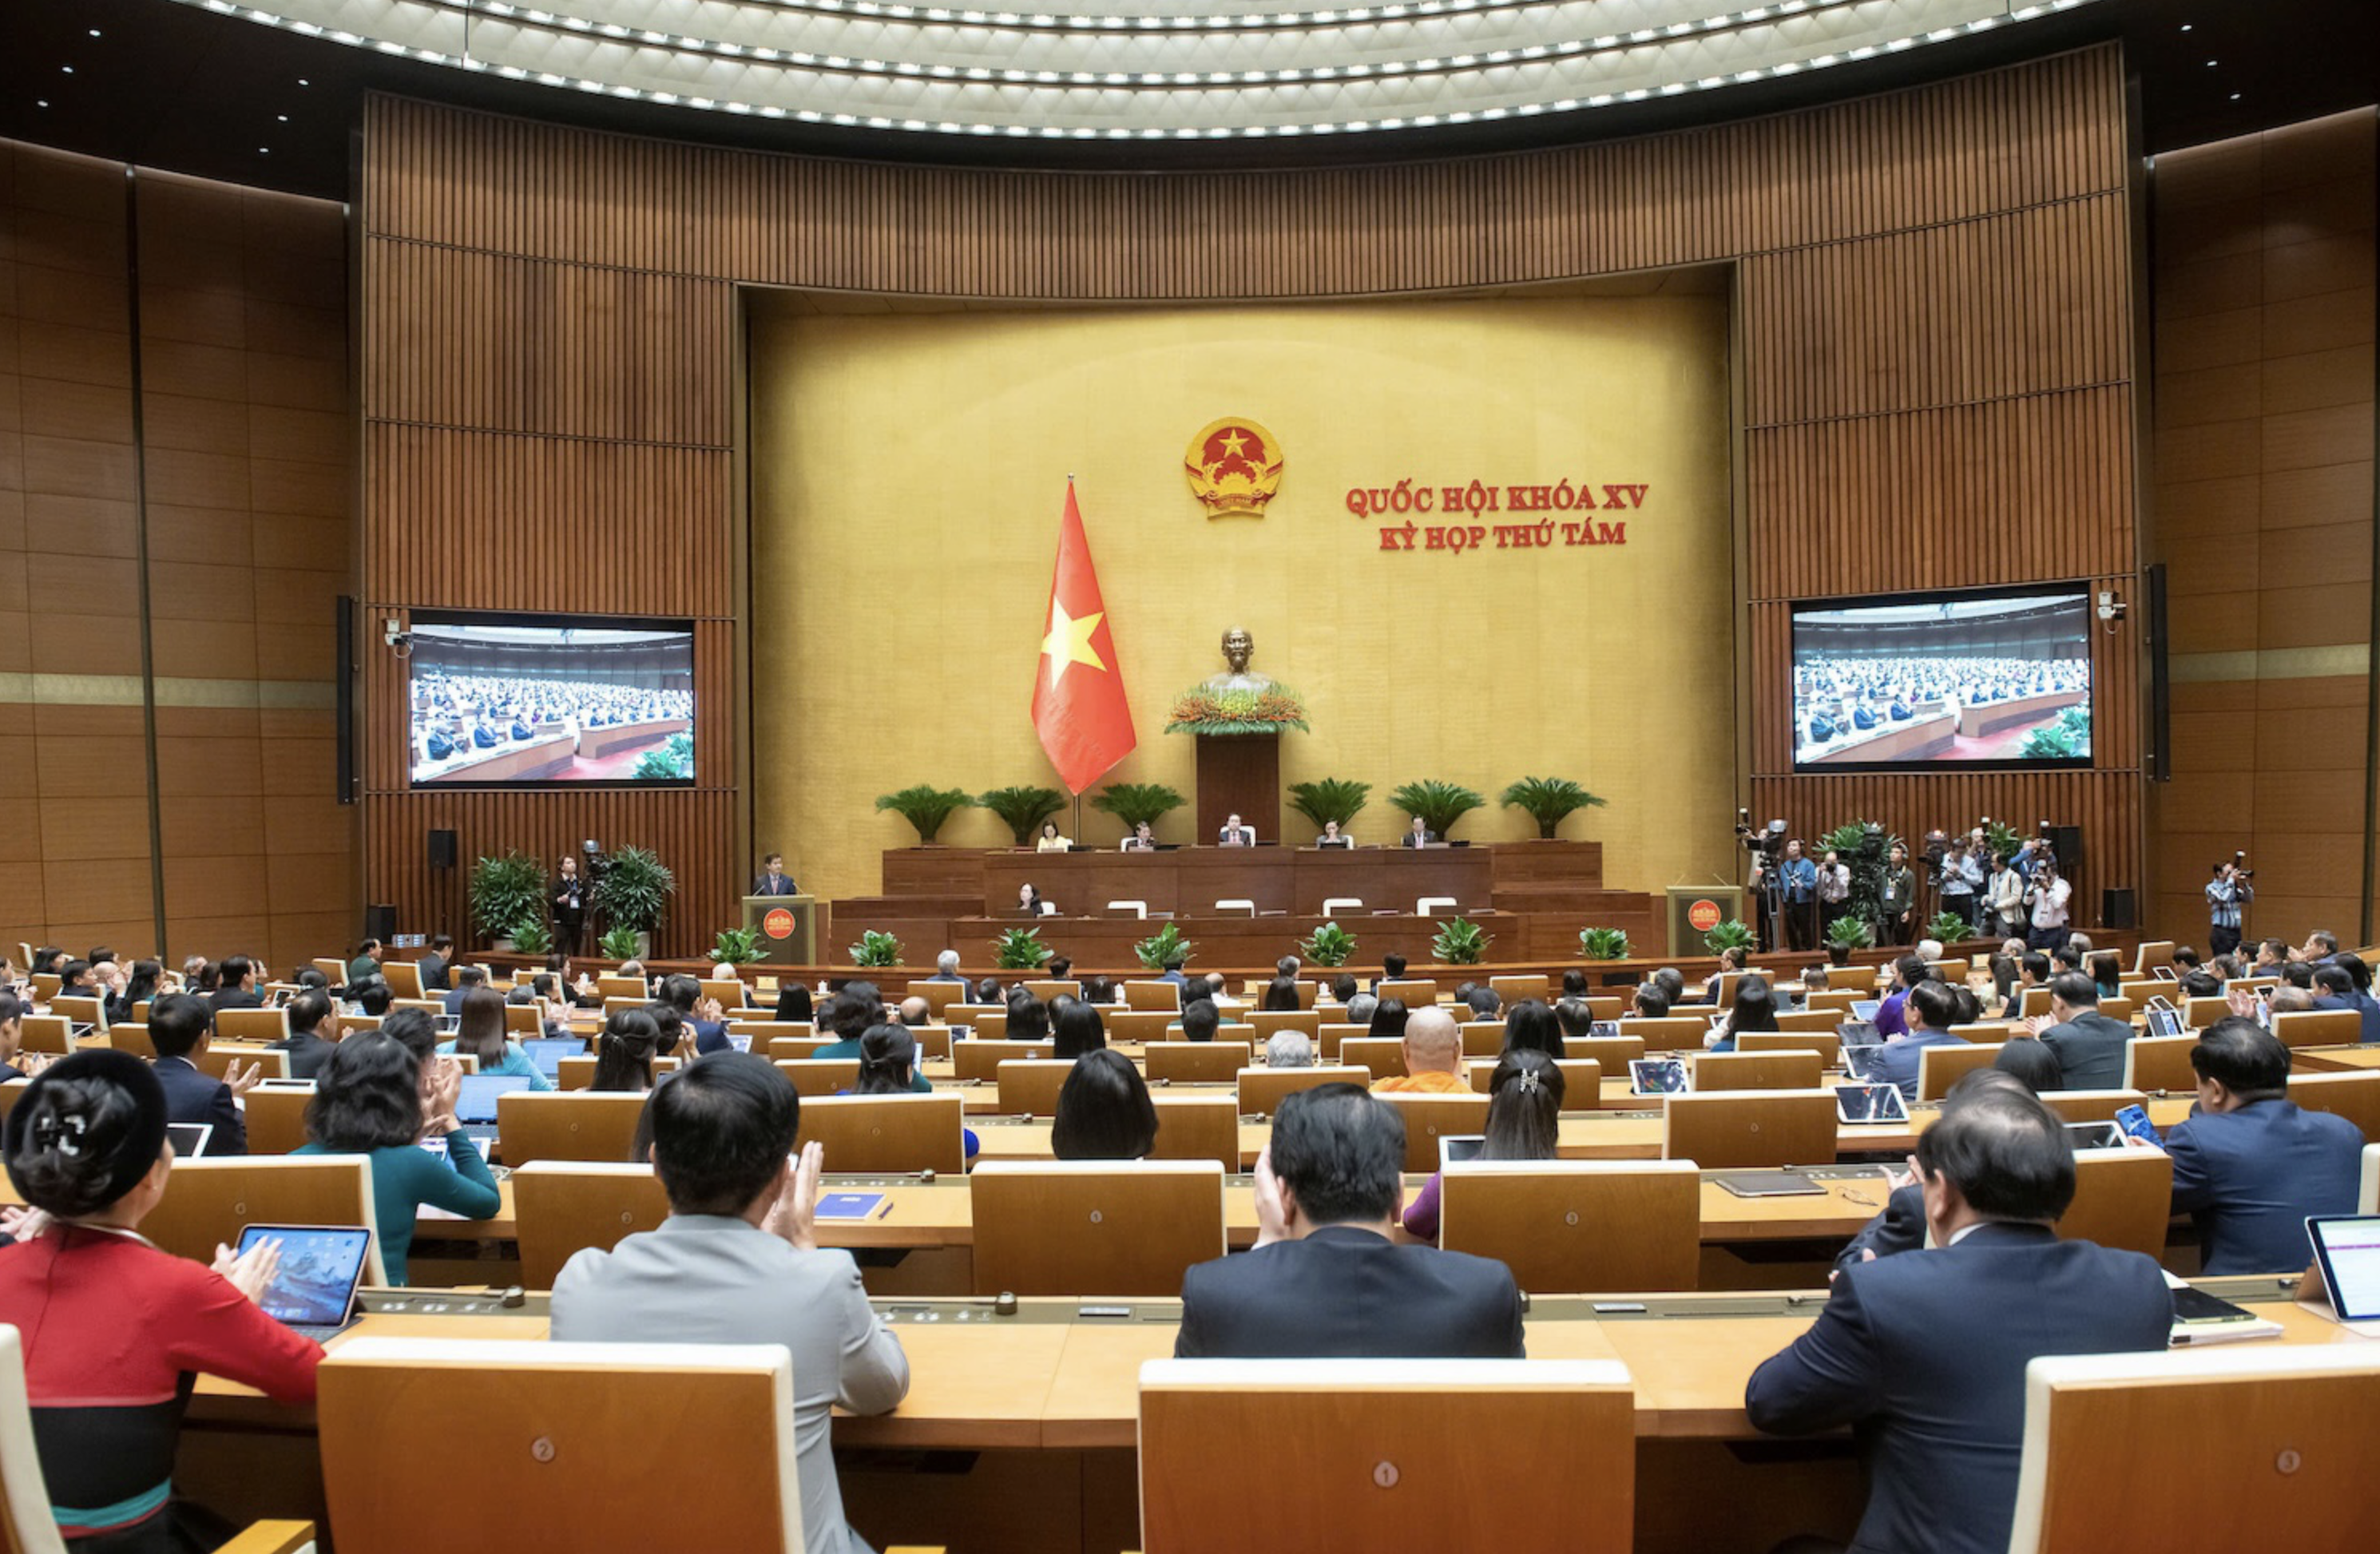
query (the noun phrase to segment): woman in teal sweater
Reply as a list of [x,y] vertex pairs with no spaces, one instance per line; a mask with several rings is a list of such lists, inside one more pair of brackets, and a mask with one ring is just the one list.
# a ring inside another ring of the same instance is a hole
[[440,1054],[469,1055],[477,1059],[477,1072],[482,1074],[517,1074],[530,1077],[530,1090],[552,1090],[554,1086],[516,1043],[506,1038],[504,997],[485,986],[471,989],[461,1002],[457,1038],[438,1047]]
[[[310,1140],[296,1154],[359,1154],[369,1157],[380,1246],[386,1276],[393,1286],[407,1284],[407,1258],[419,1207],[425,1203],[474,1220],[495,1215],[502,1202],[496,1184],[469,1135],[457,1131],[455,1105],[460,1076],[458,1066],[441,1062],[425,1087],[417,1060],[400,1041],[377,1032],[367,1032],[338,1043],[317,1080],[317,1090],[305,1113]],[[447,1152],[444,1159],[419,1146],[425,1137],[443,1137]]]

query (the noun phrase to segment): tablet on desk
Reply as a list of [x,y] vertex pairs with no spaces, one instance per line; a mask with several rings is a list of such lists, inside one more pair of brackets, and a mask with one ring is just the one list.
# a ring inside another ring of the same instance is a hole
[[281,1261],[273,1278],[257,1302],[264,1313],[321,1342],[345,1328],[353,1319],[356,1293],[363,1276],[370,1244],[370,1231],[358,1227],[285,1225],[252,1225],[243,1228],[237,1251],[244,1255],[262,1242],[279,1242]]
[[1620,1023],[1616,1021],[1593,1021],[1590,1027],[1590,1038],[1599,1039],[1619,1038],[1621,1034]]
[[1843,1049],[1880,1046],[1885,1039],[1872,1020],[1844,1022],[1837,1027]]
[[1802,1176],[1789,1172],[1742,1172],[1720,1176],[1718,1181],[1719,1186],[1733,1196],[1748,1198],[1796,1196],[1825,1196],[1826,1188]]
[[1880,1011],[1881,1001],[1875,1000],[1854,1001],[1850,1007],[1850,1014],[1855,1022],[1874,1022]]
[[1643,1096],[1689,1093],[1690,1087],[1689,1074],[1682,1058],[1630,1059],[1631,1094]]
[[558,1082],[562,1058],[586,1055],[586,1044],[579,1039],[557,1038],[532,1038],[522,1040],[519,1044],[524,1053],[548,1080]]
[[212,1124],[168,1123],[166,1131],[176,1159],[196,1159],[203,1156],[213,1130]]
[[1485,1135],[1445,1135],[1440,1136],[1440,1156],[1441,1169],[1453,1163],[1475,1160],[1480,1158],[1485,1145]]
[[2145,1034],[2153,1038],[2179,1038],[2189,1034],[2183,1014],[2169,1007],[2159,1008],[2153,1006],[2145,1013]]
[[2322,1216],[2308,1218],[2305,1225],[2314,1251],[2315,1265],[2337,1317],[2352,1330],[2368,1337],[2380,1337],[2380,1216]]
[[1835,1090],[1839,1122],[1850,1124],[1904,1123],[1910,1119],[1905,1101],[1899,1086],[1888,1084],[1855,1083],[1838,1086]]
[[1877,1056],[1882,1050],[1881,1046],[1846,1046],[1841,1052],[1846,1073],[1852,1079],[1864,1083],[1872,1081]]
[[2068,1123],[2064,1124],[2071,1147],[2076,1149],[2094,1148],[2118,1148],[2123,1147],[2123,1132],[2112,1121]]

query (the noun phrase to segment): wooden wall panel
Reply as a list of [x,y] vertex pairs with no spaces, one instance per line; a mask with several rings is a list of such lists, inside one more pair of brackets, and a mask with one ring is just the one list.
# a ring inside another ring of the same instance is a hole
[[[2093,576],[2126,583],[2135,570],[2126,141],[2121,55],[2107,46],[1905,92],[1643,140],[1446,163],[1270,173],[1107,176],[880,165],[638,140],[379,97],[368,104],[363,164],[368,601],[375,611],[443,604],[697,614],[704,696],[733,682],[738,545],[731,522],[734,286],[743,284],[978,300],[1216,302],[1390,296],[1731,261],[1742,270],[1750,603],[1818,593]],[[411,922],[431,904],[414,857],[432,816],[467,817],[466,848],[552,844],[616,826],[668,836],[690,887],[668,951],[687,950],[733,907],[733,752],[705,728],[698,791],[643,795],[406,795],[393,753],[370,757],[369,889]],[[2104,651],[2101,769],[2052,778],[1932,776],[1807,783],[1786,774],[1776,713],[1758,714],[1748,787],[1806,829],[1888,802],[1915,814],[2065,808],[2093,832],[2094,878],[2138,879],[2137,687],[2121,638]],[[1759,686],[1780,686],[1772,609],[1742,650]],[[398,676],[383,662],[369,676],[370,729],[396,727]],[[567,574],[549,554],[561,533],[574,536]]]

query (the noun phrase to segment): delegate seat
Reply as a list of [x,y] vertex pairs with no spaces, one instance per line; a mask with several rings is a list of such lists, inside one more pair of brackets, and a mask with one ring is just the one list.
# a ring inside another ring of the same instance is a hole
[[2362,1014],[2355,1009],[2305,1011],[2277,1014],[2272,1017],[2272,1034],[2292,1050],[2307,1047],[2356,1044],[2362,1040]]
[[218,1245],[237,1246],[243,1227],[252,1224],[358,1226],[374,1231],[364,1280],[368,1284],[385,1285],[367,1157],[326,1156],[206,1158],[176,1164],[157,1208],[141,1222],[141,1234],[164,1251],[212,1265]]
[[1201,1042],[1160,1040],[1148,1043],[1143,1048],[1143,1069],[1148,1083],[1235,1083],[1240,1070],[1253,1065],[1253,1051],[1246,1043],[1217,1041]]
[[2140,1091],[2130,1089],[2069,1090],[2044,1092],[2040,1099],[2067,1123],[2112,1121],[2117,1111],[2127,1106],[2145,1104],[2146,1098]]
[[1400,979],[1381,981],[1375,990],[1380,1002],[1394,1000],[1404,1003],[1408,1011],[1434,1006],[1438,1002],[1439,987],[1434,979],[1407,977]]
[[2380,1407],[2380,1344],[2242,1344],[2203,1351],[2036,1358],[2026,1368],[2024,1425],[2010,1554],[2096,1554],[2117,1548],[2349,1550],[2380,1547],[2380,1499],[2372,1490],[2367,1455],[2348,1446],[2366,1439]]
[[2346,1118],[2362,1133],[2367,1143],[2380,1139],[2380,1069],[2353,1072],[2291,1074],[2287,1085],[2288,1099],[2305,1110],[2327,1111]]
[[610,1162],[628,1160],[647,1097],[642,1094],[520,1090],[498,1096],[498,1129],[503,1163],[514,1168],[537,1159]]
[[[1349,1038],[1342,1042],[1336,1056],[1342,1066],[1366,1068],[1374,1082],[1383,1078],[1403,1075],[1406,1072],[1402,1041],[1401,1038],[1363,1036]],[[1493,1060],[1475,1060],[1492,1063]]]
[[516,1169],[510,1175],[523,1285],[529,1289],[551,1290],[564,1265],[579,1250],[595,1247],[608,1250],[630,1233],[655,1229],[669,1213],[666,1196],[650,1164],[540,1160]]
[[1710,1028],[1707,1019],[1690,1016],[1671,1016],[1661,1018],[1624,1018],[1619,1022],[1620,1035],[1642,1038],[1647,1052],[1700,1051]]
[[1136,1161],[990,1161],[969,1175],[974,1225],[974,1288],[978,1294],[1135,1296],[1178,1296],[1186,1268],[1224,1255],[1223,1172],[1220,1162],[1155,1159]]
[[1503,1048],[1505,1026],[1502,1018],[1483,1020],[1467,1020],[1459,1025],[1463,1052],[1465,1057],[1482,1057],[1499,1055]]
[[1522,1289],[1533,1294],[1619,1292],[1691,1291],[1698,1288],[1700,1261],[1700,1172],[1694,1161],[1467,1161],[1447,1166],[1440,1181],[1440,1246],[1506,1262]]
[[2158,1038],[2136,1037],[2126,1043],[2125,1087],[2146,1092],[2158,1091],[2183,1093],[2194,1091],[2197,1080],[2189,1057],[2199,1042],[2195,1036]]
[[[1605,1074],[1617,1078],[1627,1074],[1629,1062],[1645,1057],[1645,1047],[1642,1038],[1627,1037],[1570,1038],[1564,1041],[1564,1054],[1572,1059],[1590,1059],[1599,1063]],[[1569,1104],[1574,1109],[1585,1110],[1580,1098],[1571,1096]]]
[[[1832,1016],[1824,1016],[1828,1023],[1815,1030],[1794,1026],[1777,1032],[1743,1032],[1736,1037],[1735,1050],[1739,1053],[1803,1050],[1815,1052],[1820,1058],[1822,1070],[1839,1067],[1840,1060],[1840,1038]],[[1787,1017],[1779,1015],[1780,1023]]]
[[1160,1090],[1151,1096],[1158,1121],[1158,1133],[1149,1159],[1213,1160],[1230,1173],[1245,1169],[1240,1140],[1239,1101],[1234,1094],[1167,1093]]
[[1695,1085],[1698,1089],[1737,1090],[1812,1089],[1821,1085],[1826,1065],[1820,1054],[1812,1049],[1793,1049],[1779,1051],[1706,1052],[1695,1060]]
[[999,1064],[996,1075],[1000,1110],[1010,1114],[1053,1118],[1059,1092],[1075,1069],[1074,1060],[1036,1059],[1008,1060]]
[[859,1060],[856,1058],[773,1061],[773,1066],[793,1083],[798,1095],[806,1099],[831,1096],[852,1089],[857,1082]]
[[252,1156],[289,1155],[309,1141],[304,1113],[315,1096],[312,1084],[302,1086],[259,1086],[249,1092],[242,1102],[248,1153]]
[[261,1044],[284,1039],[289,1035],[286,1011],[283,1009],[235,1009],[219,1011],[213,1017],[213,1038],[219,1042],[249,1042]]
[[1664,1096],[1663,1159],[1693,1160],[1705,1170],[1774,1168],[1831,1163],[1837,1157],[1837,1120],[1832,1089],[1699,1093]]
[[[1521,1360],[1161,1360],[1143,1364],[1139,1397],[1140,1546],[1146,1554],[1298,1554],[1362,1549],[1482,1549],[1502,1554],[1625,1554],[1634,1542],[1635,1409],[1629,1372],[1619,1361]],[[1247,1472],[1249,1442],[1263,1442],[1268,1471]],[[1578,1498],[1582,1473],[1596,1486],[1591,1508]]]
[[1423,1172],[1438,1170],[1441,1159],[1440,1141],[1443,1137],[1478,1135],[1484,1131],[1491,1098],[1482,1094],[1419,1094],[1388,1093],[1379,1097],[1399,1111],[1405,1124],[1405,1172]]
[[1125,1008],[1128,1012],[1178,1014],[1181,1007],[1181,985],[1164,980],[1134,979],[1122,984]]
[[1282,1098],[1297,1090],[1332,1083],[1350,1083],[1368,1087],[1372,1076],[1367,1067],[1342,1065],[1332,1067],[1319,1066],[1299,1069],[1246,1068],[1237,1075],[1238,1103],[1243,1115],[1269,1115],[1277,1111]]
[[1319,1013],[1311,1009],[1293,1011],[1251,1011],[1245,1015],[1246,1022],[1256,1029],[1259,1043],[1280,1030],[1293,1030],[1305,1035],[1310,1039],[1318,1038]]
[[1941,1100],[1960,1079],[1977,1069],[1993,1066],[2003,1044],[1969,1043],[1965,1045],[1947,1044],[1929,1045],[1920,1050],[1917,1099],[1921,1102]]
[[820,1143],[824,1155],[823,1170],[835,1172],[958,1174],[965,1169],[963,1098],[955,1092],[808,1097],[800,1105],[798,1140]]
[[[813,1059],[819,1050],[833,1043],[836,1038],[813,1036],[806,1037],[777,1037],[768,1039],[765,1045],[765,1055],[773,1062],[800,1062]],[[762,1050],[761,1044],[755,1042],[755,1050]]]
[[953,1073],[958,1079],[997,1083],[999,1065],[1007,1061],[1048,1059],[1054,1050],[1054,1040],[1010,1041],[979,1037],[953,1042]]
[[1527,1000],[1546,1001],[1550,997],[1549,978],[1543,974],[1516,974],[1489,977],[1489,986],[1505,1006]]
[[2058,1235],[2162,1258],[2171,1211],[2172,1168],[2170,1159],[2161,1148],[2121,1147],[2075,1150],[2077,1179],[2075,1198],[2057,1226]]

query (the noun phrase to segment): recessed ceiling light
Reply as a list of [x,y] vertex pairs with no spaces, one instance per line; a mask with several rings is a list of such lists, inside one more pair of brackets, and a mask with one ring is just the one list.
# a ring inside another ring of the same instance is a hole
[[290,121],[286,114],[276,115],[277,122],[285,124]]
[[2180,25],[2180,30],[2186,33],[2192,30],[2193,24],[2184,23]]
[[2235,102],[2240,101],[2241,96],[2240,92],[2234,92],[2230,94],[2229,100]]
[[48,100],[37,100],[37,107],[46,110],[50,105]]
[[2205,62],[2207,67],[2216,67],[2219,62],[2214,59],[2210,59]]
[[75,73],[74,67],[70,65],[61,67],[62,73],[71,75]]
[[270,154],[270,148],[261,146],[258,150],[260,154]]
[[100,29],[93,28],[89,30],[89,36],[94,38],[98,38],[102,37],[102,32]]
[[302,88],[310,86],[310,82],[309,79],[300,78],[296,84]]

